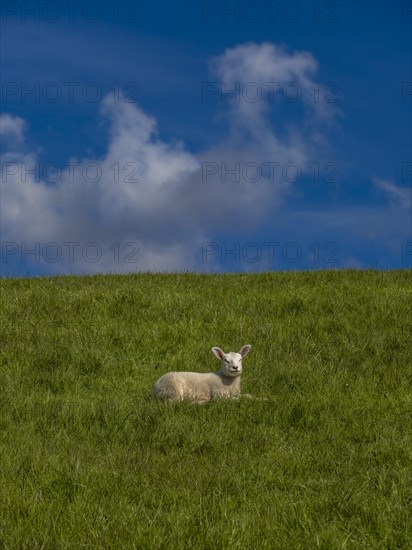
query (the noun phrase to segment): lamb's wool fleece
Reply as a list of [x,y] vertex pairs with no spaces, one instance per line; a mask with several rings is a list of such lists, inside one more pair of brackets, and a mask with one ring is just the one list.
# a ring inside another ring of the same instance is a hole
[[199,403],[207,402],[213,399],[226,398],[235,398],[240,396],[240,377],[230,379],[219,372],[215,373],[177,372],[169,372],[161,377],[157,382],[152,390],[152,394],[156,396],[178,401],[183,400],[187,400]]
[[240,397],[240,378],[242,371],[242,359],[251,349],[250,344],[242,347],[239,353],[232,352],[225,354],[220,348],[216,347],[212,348],[212,352],[221,362],[221,371],[213,373],[181,372],[170,372],[162,376],[156,383],[152,391],[152,395],[156,397],[163,398],[175,401],[187,400],[195,403],[202,404],[214,399],[231,398],[236,398]]

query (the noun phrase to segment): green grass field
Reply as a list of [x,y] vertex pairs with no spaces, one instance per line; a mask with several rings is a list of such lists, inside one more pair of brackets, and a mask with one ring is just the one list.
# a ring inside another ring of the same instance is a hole
[[[383,272],[350,270],[340,271],[219,275],[155,274],[1,280],[0,547],[10,549],[112,548],[135,549],[389,549],[412,547],[412,350],[411,345],[412,271]],[[249,342],[253,349],[244,362],[242,390],[270,401],[219,401],[202,406],[156,402],[147,396],[156,379],[169,370],[213,371],[220,367],[210,348],[216,345],[233,352]]]

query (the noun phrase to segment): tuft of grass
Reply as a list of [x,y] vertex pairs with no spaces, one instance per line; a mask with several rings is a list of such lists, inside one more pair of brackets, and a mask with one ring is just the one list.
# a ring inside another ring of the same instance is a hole
[[[51,549],[61,548],[302,549],[411,548],[412,544],[412,482],[411,475],[412,375],[411,362],[412,279],[410,270],[386,272],[349,270],[341,271],[219,275],[185,274],[146,274],[1,280],[0,542],[4,548]],[[215,371],[219,366],[209,349],[215,344],[232,352],[251,342],[253,350],[245,361],[242,391],[270,399],[213,402],[204,406],[153,401],[147,396],[156,379],[169,370]]]

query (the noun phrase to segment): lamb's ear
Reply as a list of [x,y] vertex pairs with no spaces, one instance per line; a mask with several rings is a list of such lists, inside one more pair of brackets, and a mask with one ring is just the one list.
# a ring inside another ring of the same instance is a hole
[[246,345],[242,347],[239,353],[240,353],[242,357],[246,356],[249,352],[251,349],[251,345]]
[[216,357],[220,360],[223,360],[225,356],[224,352],[218,347],[214,347],[213,346],[212,351]]

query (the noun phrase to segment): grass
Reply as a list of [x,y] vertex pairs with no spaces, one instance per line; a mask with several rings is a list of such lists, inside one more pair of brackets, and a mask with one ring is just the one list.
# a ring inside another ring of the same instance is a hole
[[[0,546],[9,549],[115,548],[158,549],[391,549],[412,547],[412,485],[411,464],[412,389],[411,361],[412,272],[347,271],[221,275],[157,274],[0,280],[2,300],[0,395]],[[157,402],[147,396],[157,378],[169,370],[217,370],[219,364],[209,349],[214,345],[233,352],[248,342],[254,347],[244,362],[243,391],[273,400],[216,402],[203,406]]]

